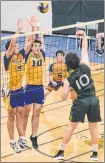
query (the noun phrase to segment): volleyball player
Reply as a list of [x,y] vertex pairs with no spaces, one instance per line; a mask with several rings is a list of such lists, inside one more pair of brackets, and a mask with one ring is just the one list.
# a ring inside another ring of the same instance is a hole
[[[20,52],[17,42],[17,40],[18,39],[14,38],[10,40],[12,41],[8,41],[5,46],[6,50],[6,52],[4,58],[4,62],[5,72],[6,70],[9,74],[9,84],[8,86],[10,94],[8,98],[10,99],[10,100],[7,107],[8,111],[8,116],[7,127],[10,140],[10,144],[14,151],[18,153],[21,152],[21,148],[25,149],[30,147],[27,144],[27,142],[24,136],[23,121],[23,112],[25,99],[24,98],[24,91],[22,85],[22,81],[24,76],[25,66],[25,58],[24,60],[25,55],[25,51],[23,48]],[[18,143],[17,145],[17,141],[14,138],[14,127],[15,113],[16,115],[16,126],[18,131],[19,137]],[[23,27],[23,23],[22,19],[18,19],[17,24],[17,28],[16,34],[19,34]],[[18,146],[19,143],[20,147]],[[5,96],[4,98],[6,98]],[[5,92],[4,93],[5,95]]]
[[103,56],[102,55],[104,51],[103,47],[104,45],[104,33],[99,33],[96,35],[97,43],[97,48],[95,52],[93,52],[99,56]]
[[104,23],[99,23],[98,26],[98,32],[100,32],[96,34],[96,51],[94,51],[95,54],[99,56],[103,56],[102,55],[104,52]]
[[[41,39],[43,39],[42,36],[35,38],[35,35],[33,35],[32,38],[28,39],[28,44],[32,46],[27,46],[27,54],[25,55],[26,67],[26,84],[25,100],[24,125],[24,129],[26,132],[27,121],[28,123],[28,117],[31,110],[31,106],[33,109],[33,113],[31,122],[32,124],[32,133],[30,137],[30,139],[32,142],[32,144],[33,148],[37,149],[38,147],[37,139],[38,125],[39,127],[40,112],[42,105],[44,102],[44,96],[43,79],[43,74],[45,58],[45,53],[42,48],[42,44],[40,40]],[[29,22],[32,28],[32,31],[36,31],[37,29],[39,30],[35,16],[31,16],[33,17],[29,18]]]
[[80,58],[74,53],[68,53],[65,58],[65,62],[69,69],[75,70],[70,74],[72,75],[68,76],[67,80],[65,79],[64,83],[62,96],[62,100],[65,100],[67,97],[70,91],[70,87],[72,87],[75,91],[77,95],[77,99],[74,100],[71,109],[71,111],[69,119],[68,127],[66,131],[61,144],[60,149],[56,155],[53,157],[56,159],[64,159],[64,151],[66,146],[70,140],[73,134],[73,133],[77,126],[79,122],[80,122],[84,123],[85,115],[86,114],[87,114],[88,120],[89,129],[91,134],[92,146],[93,153],[91,157],[91,160],[98,160],[98,139],[97,122],[101,122],[100,111],[99,99],[96,97],[95,92],[95,88],[93,80],[91,76],[91,71],[89,67],[88,66],[89,64],[87,46],[87,39],[86,35],[84,31],[79,30],[76,34],[78,36],[82,35],[83,36],[82,47],[82,60],[80,65]]
[[45,99],[47,95],[54,90],[57,91],[61,85],[62,86],[63,86],[63,82],[66,77],[67,79],[67,67],[65,63],[64,62],[64,57],[65,55],[63,51],[62,50],[58,50],[56,53],[56,57],[57,61],[55,63],[51,64],[49,69],[50,75],[50,81],[47,88],[45,90]]

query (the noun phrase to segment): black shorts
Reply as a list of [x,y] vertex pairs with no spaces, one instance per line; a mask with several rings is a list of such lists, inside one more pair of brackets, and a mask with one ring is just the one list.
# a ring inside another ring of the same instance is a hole
[[71,107],[71,112],[69,117],[69,121],[70,120],[73,122],[80,122],[84,123],[86,113],[87,115],[88,121],[91,122],[100,122],[101,120],[100,114],[100,110],[99,99],[95,96],[88,96],[90,97],[86,97],[82,98],[84,97],[79,98],[73,102],[72,109]]

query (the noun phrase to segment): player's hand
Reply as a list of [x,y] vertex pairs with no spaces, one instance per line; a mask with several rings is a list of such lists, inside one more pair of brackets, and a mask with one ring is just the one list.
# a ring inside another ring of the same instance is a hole
[[38,19],[36,22],[37,23],[37,27],[40,27],[40,23]]
[[29,17],[27,18],[29,23],[32,27],[36,27],[37,26],[36,17],[34,16]]
[[85,35],[85,31],[81,30],[78,30],[76,33],[77,36],[81,36]]
[[57,86],[57,83],[54,81],[52,82],[53,86]]
[[24,25],[23,20],[22,19],[18,19],[17,24],[18,30],[21,31]]
[[3,97],[8,97],[10,93],[9,89],[6,88],[6,86],[3,86],[1,92]]
[[36,21],[37,27],[38,32],[40,29],[40,24],[39,20]]
[[63,78],[62,83],[64,83],[65,79],[64,80]]

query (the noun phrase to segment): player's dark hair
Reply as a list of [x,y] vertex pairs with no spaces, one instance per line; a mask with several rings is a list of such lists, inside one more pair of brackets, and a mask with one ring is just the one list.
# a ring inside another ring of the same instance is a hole
[[6,51],[7,51],[10,45],[11,41],[12,40],[8,41],[5,45],[5,47]]
[[39,43],[41,45],[42,44],[40,40],[36,40],[35,38],[34,43]]
[[80,59],[77,55],[76,53],[68,53],[65,58],[65,63],[69,69],[75,69],[79,67],[80,63]]
[[56,57],[57,57],[58,53],[63,54],[64,57],[65,55],[65,54],[63,50],[58,50],[56,53]]

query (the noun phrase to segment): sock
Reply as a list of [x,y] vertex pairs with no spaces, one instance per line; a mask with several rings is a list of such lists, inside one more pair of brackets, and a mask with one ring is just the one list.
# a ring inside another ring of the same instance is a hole
[[34,138],[38,136],[33,136],[32,134],[32,138]]
[[60,150],[63,150],[64,152],[66,145],[66,144],[61,143]]
[[10,140],[10,143],[14,144],[16,141],[17,140]]
[[19,136],[20,139],[24,139],[25,141],[25,137],[23,136]]
[[93,152],[98,152],[98,144],[92,144],[92,148]]

